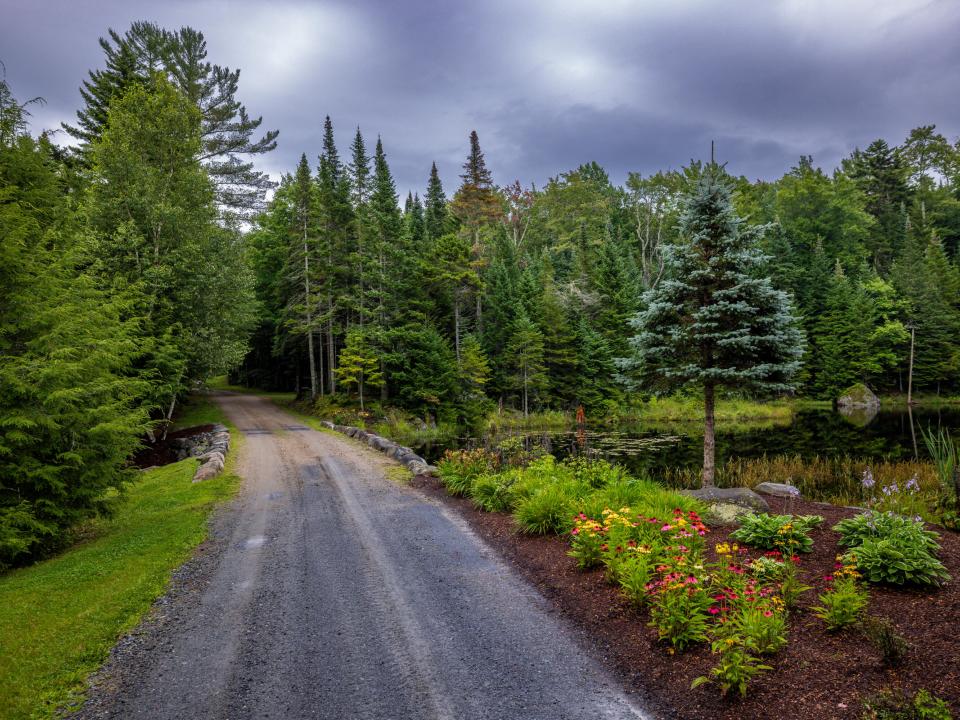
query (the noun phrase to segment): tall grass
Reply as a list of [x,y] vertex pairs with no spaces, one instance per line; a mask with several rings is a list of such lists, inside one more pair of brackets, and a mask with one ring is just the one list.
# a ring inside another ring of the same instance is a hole
[[[763,482],[790,483],[799,488],[805,498],[840,504],[853,504],[863,502],[866,498],[862,482],[864,469],[870,468],[878,486],[896,483],[902,487],[912,478],[916,477],[922,495],[935,496],[939,489],[939,479],[934,465],[930,462],[914,460],[871,460],[847,457],[820,457],[805,458],[798,455],[775,455],[756,458],[733,458],[717,467],[716,482],[719,487],[754,487]],[[686,488],[699,486],[700,468],[667,469],[663,479],[669,486]]]

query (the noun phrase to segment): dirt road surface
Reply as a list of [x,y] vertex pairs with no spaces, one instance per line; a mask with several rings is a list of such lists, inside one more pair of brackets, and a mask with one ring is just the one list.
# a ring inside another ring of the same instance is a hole
[[422,495],[384,476],[390,460],[347,438],[311,430],[263,398],[224,393],[216,399],[245,436],[238,465],[245,482],[237,500],[215,514],[210,538],[196,558],[181,569],[150,619],[121,644],[97,680],[80,718],[220,719],[313,718],[376,720],[560,719],[645,718],[615,682],[579,648],[568,630],[551,614],[547,602],[517,577],[460,521]]

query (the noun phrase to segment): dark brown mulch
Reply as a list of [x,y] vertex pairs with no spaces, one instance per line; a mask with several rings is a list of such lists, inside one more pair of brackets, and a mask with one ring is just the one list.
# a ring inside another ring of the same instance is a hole
[[179,430],[168,433],[164,440],[158,436],[155,443],[151,443],[145,438],[142,449],[135,454],[131,460],[132,465],[142,469],[169,464],[178,461],[176,450],[172,442],[178,438],[189,437],[212,431],[214,426],[209,424]]
[[[456,510],[475,530],[542,593],[582,633],[598,656],[604,657],[629,691],[646,698],[657,717],[696,720],[707,718],[795,718],[805,720],[861,717],[863,698],[891,686],[911,693],[922,687],[949,702],[955,715],[960,713],[960,535],[941,530],[941,558],[954,579],[940,589],[924,590],[871,586],[869,614],[888,618],[912,646],[907,660],[897,669],[884,668],[879,651],[856,630],[827,634],[823,622],[808,610],[826,584],[824,576],[833,572],[839,535],[830,529],[840,519],[856,514],[854,510],[818,503],[770,499],[771,511],[822,515],[826,521],[811,534],[815,549],[801,560],[805,583],[815,587],[801,599],[801,608],[791,614],[788,646],[766,662],[774,668],[751,684],[747,698],[722,699],[715,685],[689,689],[694,678],[707,673],[715,661],[706,645],[670,656],[647,625],[648,614],[634,610],[599,571],[581,572],[569,556],[567,539],[556,537],[531,537],[519,534],[510,515],[477,511],[468,499],[450,497],[437,478],[417,476],[412,485]],[[713,529],[709,545],[727,540],[729,529]]]

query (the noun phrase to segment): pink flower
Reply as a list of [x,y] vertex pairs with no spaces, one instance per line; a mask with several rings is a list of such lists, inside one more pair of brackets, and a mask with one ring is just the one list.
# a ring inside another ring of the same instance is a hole
[[766,617],[770,617],[774,614],[772,612],[768,610],[769,611],[766,611],[762,614]]
[[830,582],[834,580],[834,576],[830,575],[825,575],[824,578],[825,581]]
[[708,611],[711,615],[715,615],[719,614],[720,610],[717,607],[713,606],[715,607],[710,607]]
[[672,526],[668,524],[664,524],[661,528],[661,532],[663,532],[668,531],[672,529]]

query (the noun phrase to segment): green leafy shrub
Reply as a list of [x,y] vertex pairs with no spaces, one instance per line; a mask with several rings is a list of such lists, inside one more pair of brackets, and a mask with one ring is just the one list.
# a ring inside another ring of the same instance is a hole
[[606,538],[602,524],[581,512],[574,520],[574,526],[571,532],[571,549],[568,554],[576,559],[578,567],[582,569],[589,569],[601,565],[604,552],[602,548],[605,544]]
[[517,472],[509,472],[500,474],[484,474],[475,478],[470,489],[471,498],[476,506],[487,512],[507,512],[512,510],[515,498],[515,487],[517,480]]
[[858,573],[849,566],[845,566],[833,579],[832,588],[819,596],[820,605],[812,608],[815,614],[826,622],[828,630],[832,632],[846,628],[858,622],[866,609],[869,598],[867,591],[859,582]]
[[523,532],[535,535],[552,534],[562,534],[572,529],[577,503],[576,486],[566,483],[553,483],[544,486],[518,502],[514,511],[514,517]]
[[939,585],[949,580],[950,576],[944,565],[913,537],[907,536],[895,535],[888,538],[874,538],[868,539],[845,555],[845,559],[856,564],[857,569],[869,582],[897,584]]
[[925,529],[922,521],[888,513],[875,513],[869,512],[841,521],[833,529],[841,534],[840,544],[851,549],[844,557],[846,562],[855,564],[858,570],[868,581],[877,583],[935,585],[943,584],[950,577],[942,563],[934,555],[940,548],[936,541],[939,535]]
[[644,549],[638,552],[636,548],[630,548],[625,551],[625,556],[619,565],[618,578],[620,586],[625,596],[637,607],[642,606],[648,600],[648,585],[655,576],[656,554],[648,549]]
[[832,528],[841,535],[839,542],[844,547],[855,548],[868,539],[898,537],[910,538],[911,544],[922,544],[929,552],[935,552],[940,549],[937,542],[939,535],[935,532],[926,530],[922,521],[889,512],[885,513],[867,512],[842,520]]
[[934,696],[925,689],[921,689],[912,697],[905,694],[900,690],[894,691],[890,690],[882,692],[864,701],[864,709],[863,720],[952,720],[953,716],[946,702]]
[[783,612],[775,612],[762,605],[754,605],[746,604],[740,611],[739,615],[734,618],[733,625],[737,634],[741,637],[746,648],[761,655],[775,653],[786,645],[787,641],[786,618]]
[[819,516],[772,515],[765,513],[749,513],[740,518],[741,526],[731,534],[732,538],[756,548],[779,551],[788,556],[801,552],[808,552],[812,551],[813,541],[807,534],[822,522],[823,518]]
[[746,697],[749,682],[757,675],[772,668],[763,664],[755,657],[748,652],[741,639],[731,636],[714,641],[712,645],[712,651],[720,657],[719,662],[710,672],[710,676],[701,676],[695,679],[691,685],[691,689],[706,683],[714,682],[719,686],[722,697],[732,691],[743,697]]
[[471,491],[474,480],[481,475],[491,472],[495,467],[495,462],[493,457],[483,449],[470,450],[447,451],[437,465],[441,480],[450,494],[457,496],[469,495]]
[[565,463],[573,472],[578,481],[595,489],[603,488],[611,484],[623,482],[626,478],[624,469],[603,460],[579,457],[567,459]]

